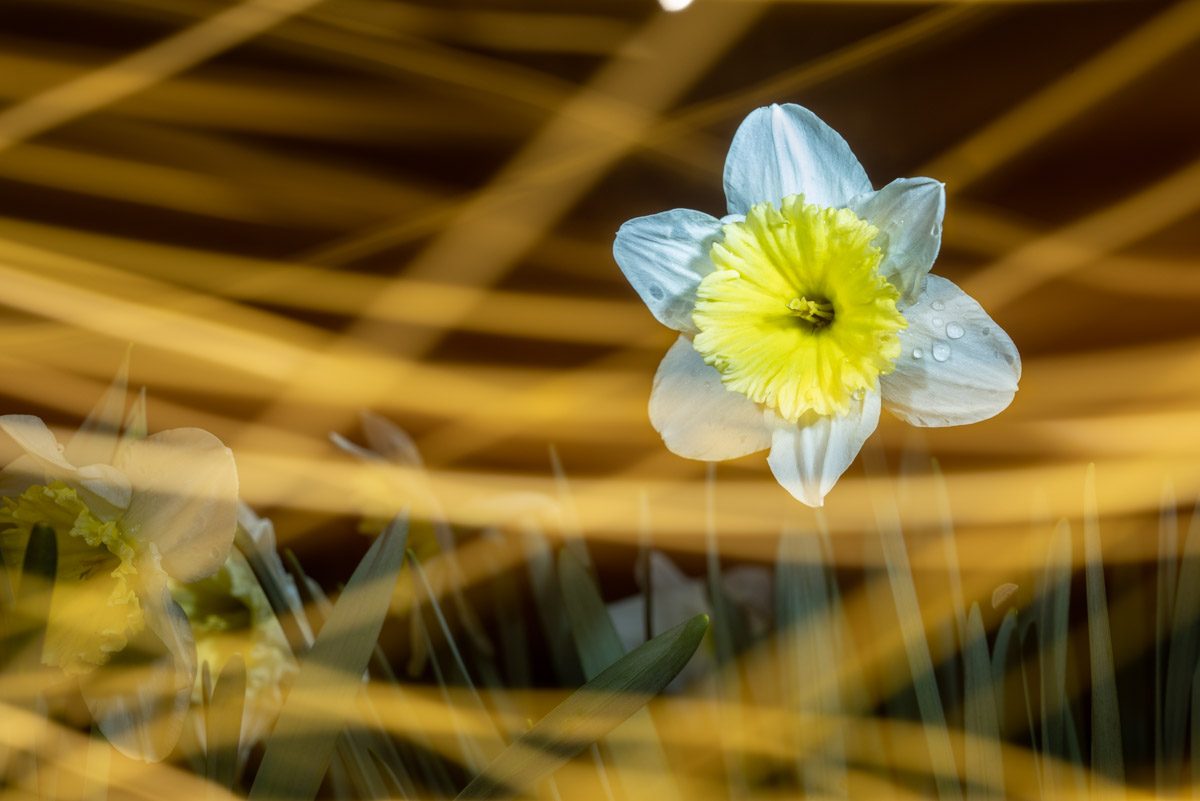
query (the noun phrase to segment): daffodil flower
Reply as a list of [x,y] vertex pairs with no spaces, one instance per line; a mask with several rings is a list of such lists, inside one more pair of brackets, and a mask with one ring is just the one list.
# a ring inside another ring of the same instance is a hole
[[679,209],[628,221],[617,233],[613,256],[658,321],[682,333],[657,370],[649,404],[650,421],[673,452],[692,459],[727,460],[769,448],[768,465],[781,485],[802,502],[817,507],[875,429],[882,408],[917,426],[947,426],[981,421],[1007,408],[1017,389],[1021,363],[1014,344],[973,299],[948,280],[929,273],[940,246],[945,197],[943,184],[929,178],[899,179],[876,191],[845,141],[806,108],[776,105],[751,112],[733,138],[723,174],[729,214],[721,220],[699,211]]
[[182,582],[198,581],[219,569],[228,556],[236,525],[237,476],[232,454],[214,435],[199,429],[174,429],[143,438],[135,431],[121,437],[82,431],[64,448],[40,418],[22,415],[0,416],[0,428],[21,455],[0,472],[0,543],[13,586],[19,591],[19,570],[32,527],[42,522],[56,530],[58,560],[41,661],[79,679],[81,694],[102,732],[124,755],[149,761],[165,758],[177,740],[196,674],[196,650],[187,618],[168,592],[168,576]]
[[[245,557],[234,548],[222,567],[212,575],[193,583],[170,582],[171,595],[187,615],[195,641],[199,664],[209,664],[209,674],[215,681],[231,657],[241,655],[246,675],[246,695],[240,735],[240,758],[245,760],[251,747],[269,734],[283,702],[284,692],[299,668],[281,627],[264,592]],[[203,690],[199,674],[192,690],[192,703],[201,703]]]

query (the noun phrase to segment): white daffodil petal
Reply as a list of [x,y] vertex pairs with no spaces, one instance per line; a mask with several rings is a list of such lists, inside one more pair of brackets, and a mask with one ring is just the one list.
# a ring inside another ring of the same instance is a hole
[[29,483],[60,481],[80,492],[92,510],[107,519],[128,506],[130,499],[129,483],[119,470],[105,464],[95,464],[77,468],[66,460],[54,435],[40,418],[27,415],[0,415],[0,427],[30,459],[19,459],[7,468],[6,472],[11,474],[17,470],[35,466],[42,474],[29,476]]
[[213,435],[200,429],[184,428],[161,432],[144,439],[132,441],[118,456],[118,466],[126,473],[134,489],[132,500],[121,524],[127,531],[142,540],[154,543],[162,555],[165,571],[180,582],[195,581],[216,571],[226,560],[236,528],[238,479],[232,453]]
[[976,301],[947,279],[931,274],[926,277],[925,287],[918,304],[904,311],[909,327],[899,336],[904,347],[892,373],[880,378],[884,404],[889,411],[913,425],[935,427],[974,423],[994,416],[1010,404],[1018,387],[1021,370],[1020,356],[1011,339],[986,313]]
[[822,506],[824,497],[852,462],[866,440],[875,431],[880,413],[881,403],[879,392],[868,392],[862,400],[855,403],[848,414],[843,416],[820,416],[810,420],[802,419],[799,425],[779,421],[774,429],[768,463],[775,477],[786,490],[803,503],[815,507]]
[[650,421],[671,451],[687,458],[714,461],[735,458],[768,448],[771,444],[771,432],[759,407],[743,395],[726,389],[717,370],[704,362],[687,337],[681,335],[665,356],[655,376],[649,404]]
[[673,329],[693,333],[697,330],[692,321],[692,313],[700,280],[714,269],[709,254],[712,245],[724,237],[721,222],[712,216],[696,211],[677,209],[651,216],[636,218],[622,225],[617,233],[613,248],[614,257],[627,279],[658,321]]
[[848,207],[860,217],[878,228],[881,232],[874,242],[883,249],[884,257],[878,271],[902,293],[897,306],[902,309],[916,302],[921,291],[923,280],[928,273],[940,249],[945,202],[944,184],[928,178],[904,178],[895,180],[877,192],[867,193],[851,200]]
[[792,104],[755,109],[743,122],[735,135],[726,159],[724,174],[724,185],[730,214],[747,214],[753,205],[769,201],[778,207],[783,197],[802,193],[808,203],[826,207],[844,207],[850,199],[873,189],[867,175],[843,138],[808,109]]
[[159,761],[167,757],[177,742],[188,706],[197,668],[195,647],[189,623],[183,611],[171,598],[167,590],[165,574],[152,550],[138,563],[138,574],[144,579],[139,594],[147,626],[106,664],[80,678],[80,691],[90,712],[107,739],[126,757],[148,761]]

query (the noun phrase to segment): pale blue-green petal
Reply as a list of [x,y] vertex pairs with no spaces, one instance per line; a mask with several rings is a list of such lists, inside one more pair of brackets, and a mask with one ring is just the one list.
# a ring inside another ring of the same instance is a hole
[[795,424],[778,421],[774,429],[768,464],[779,483],[798,500],[812,507],[821,507],[825,496],[853,461],[864,443],[877,426],[881,405],[879,392],[868,392],[861,401],[855,402],[846,416],[810,416]]
[[935,427],[973,423],[992,417],[1007,408],[1016,393],[1021,372],[1020,356],[1012,340],[987,314],[978,303],[947,279],[931,274],[926,277],[924,289],[917,304],[904,311],[909,327],[899,335],[903,349],[892,373],[880,378],[884,404],[889,411],[913,425]]
[[671,451],[686,458],[715,461],[735,458],[766,449],[771,446],[771,431],[759,406],[742,394],[727,389],[722,382],[719,372],[704,361],[686,336],[680,336],[665,356],[656,374],[649,404],[650,421]]
[[694,333],[698,330],[692,321],[697,289],[702,278],[714,269],[709,254],[712,245],[723,238],[722,223],[714,217],[697,211],[678,209],[650,216],[635,218],[622,225],[617,234],[613,249],[615,260],[630,283],[656,318],[662,323],[675,330]]
[[859,196],[851,200],[848,207],[860,217],[878,228],[880,232],[874,243],[883,250],[883,260],[879,268],[881,274],[901,292],[901,298],[897,305],[901,310],[917,301],[925,279],[940,250],[945,202],[944,184],[928,178],[902,178],[892,182],[878,191]]
[[724,182],[729,214],[746,214],[753,205],[769,201],[778,207],[783,198],[795,194],[803,194],[807,202],[825,207],[844,207],[850,199],[874,189],[869,179],[844,139],[809,110],[793,104],[757,108],[742,123],[735,135],[725,162]]

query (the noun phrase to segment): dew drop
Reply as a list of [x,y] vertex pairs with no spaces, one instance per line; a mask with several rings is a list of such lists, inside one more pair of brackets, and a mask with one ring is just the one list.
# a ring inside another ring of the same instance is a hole
[[924,355],[922,350],[919,348],[917,348],[912,351],[912,359],[921,359]]
[[932,308],[937,311],[941,311],[946,308],[945,303],[939,300],[936,300],[931,303]]
[[1015,362],[1014,361],[1013,357],[1009,354],[1005,354],[1004,357],[1005,361],[1010,365],[1011,365]]
[[964,328],[959,324],[955,322],[951,322],[946,327],[946,334],[951,339],[959,339],[963,337],[965,333]]
[[852,394],[852,398],[856,401],[860,401],[864,398],[864,394],[862,390],[855,390]]
[[664,291],[660,285],[652,284],[649,288],[649,294],[656,300],[662,300],[664,296]]
[[943,318],[939,317],[933,317],[930,322],[934,328],[941,328],[944,324]]
[[939,362],[946,362],[950,356],[951,351],[948,345],[939,342],[934,344],[932,347],[932,355],[935,360]]

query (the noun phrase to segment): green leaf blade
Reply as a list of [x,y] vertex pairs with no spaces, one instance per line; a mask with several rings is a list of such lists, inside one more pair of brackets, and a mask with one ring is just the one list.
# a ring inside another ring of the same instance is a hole
[[708,627],[708,617],[701,614],[643,644],[604,670],[549,713],[509,747],[459,794],[458,799],[476,799],[501,797],[527,788],[560,767],[593,742],[605,735],[643,706],[683,669],[699,645]]
[[266,747],[264,758],[249,796],[252,801],[271,799],[303,801],[314,798],[332,756],[338,736],[347,718],[355,709],[354,699],[361,688],[361,679],[374,650],[405,555],[407,536],[407,518],[397,518],[385,529],[358,566],[304,662]]

